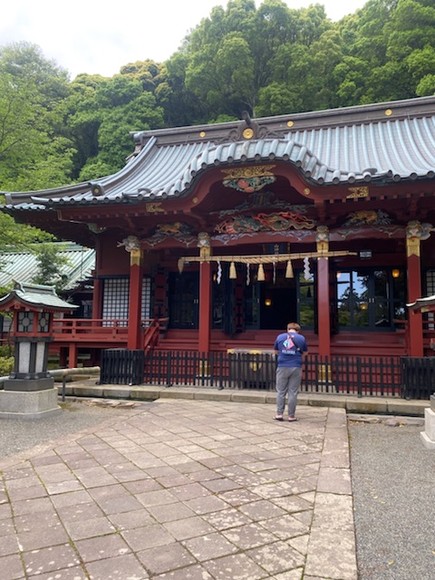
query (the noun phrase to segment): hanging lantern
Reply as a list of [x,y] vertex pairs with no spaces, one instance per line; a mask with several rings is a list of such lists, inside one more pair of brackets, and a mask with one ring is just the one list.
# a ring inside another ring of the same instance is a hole
[[231,279],[235,279],[237,278],[237,274],[235,264],[234,262],[231,262],[230,266],[229,277]]
[[294,276],[291,260],[288,260],[287,264],[285,277],[288,278],[293,278]]
[[265,275],[264,271],[263,264],[260,263],[258,267],[257,280],[260,281],[264,281],[265,279]]

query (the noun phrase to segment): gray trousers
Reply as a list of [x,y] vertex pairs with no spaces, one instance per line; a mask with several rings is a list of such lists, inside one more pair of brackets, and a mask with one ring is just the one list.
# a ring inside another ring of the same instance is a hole
[[282,415],[284,411],[286,395],[288,397],[288,415],[293,416],[295,415],[298,391],[301,383],[302,371],[302,367],[278,367],[276,371],[277,411],[277,415]]

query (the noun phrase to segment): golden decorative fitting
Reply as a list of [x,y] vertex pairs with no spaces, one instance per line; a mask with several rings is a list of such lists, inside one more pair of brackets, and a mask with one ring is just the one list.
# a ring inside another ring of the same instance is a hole
[[164,209],[161,206],[163,205],[159,202],[156,202],[152,203],[147,203],[146,206],[146,211],[149,213],[164,213]]
[[195,196],[192,200],[193,203],[196,204],[198,203],[198,198],[196,197]]
[[198,235],[198,241],[197,245],[200,249],[200,257],[204,260],[208,259],[211,256],[210,238],[209,234],[206,232],[200,232]]
[[287,126],[290,128],[294,126],[294,121],[290,120],[287,122]]
[[329,242],[327,241],[320,241],[318,242],[317,243],[317,251],[319,255],[319,257],[322,257],[323,254],[327,254],[329,249]]
[[316,241],[317,251],[319,254],[319,256],[328,253],[329,249],[329,230],[327,226],[318,226],[316,232]]
[[304,194],[306,195],[310,195],[311,191],[309,188],[305,188],[303,191]]
[[391,116],[393,113],[394,112],[390,109],[386,109],[388,110],[385,110],[385,115],[387,116]]
[[420,255],[420,238],[416,237],[411,237],[413,238],[407,238],[406,241],[407,257],[409,257],[413,255],[419,257]]
[[205,131],[201,131],[199,134],[200,137],[202,138],[206,136],[206,132]]
[[346,196],[346,199],[352,199],[365,198],[369,196],[369,188],[366,186],[362,186],[358,187],[352,187],[348,188],[348,191],[352,193]]
[[245,139],[251,139],[254,137],[254,133],[253,129],[249,128],[244,129],[244,130],[242,134]]
[[268,176],[274,176],[272,170],[276,165],[260,165],[262,166],[257,166],[241,168],[237,168],[225,170],[221,170],[224,175],[225,175],[225,179],[233,179],[257,177]]
[[141,264],[142,254],[142,250],[140,249],[132,249],[130,252],[130,266],[134,266],[135,265],[139,266]]

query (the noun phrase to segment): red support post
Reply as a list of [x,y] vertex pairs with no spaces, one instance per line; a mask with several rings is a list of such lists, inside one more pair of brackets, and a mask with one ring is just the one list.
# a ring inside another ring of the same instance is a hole
[[77,368],[78,360],[78,346],[76,342],[71,342],[69,343],[68,356],[68,368]]
[[101,306],[102,300],[102,281],[96,277],[94,280],[93,296],[92,309],[92,318],[97,319],[101,318],[101,314],[102,310]]
[[319,342],[318,351],[319,355],[329,357],[331,353],[330,326],[330,303],[329,280],[329,261],[327,257],[319,257],[317,260],[317,300],[318,322],[318,338]]
[[211,313],[211,266],[210,262],[200,262],[199,295],[199,339],[198,348],[200,353],[208,353],[210,349]]
[[100,272],[100,266],[102,251],[102,243],[101,239],[97,235],[96,244],[96,260],[94,274],[93,276],[94,280],[93,292],[92,311],[92,318],[97,319],[101,318],[102,314],[103,281],[99,278]]
[[[420,255],[412,254],[407,256],[407,280],[408,302],[411,303],[422,297],[421,280],[421,274]],[[424,352],[423,345],[423,333],[422,316],[421,312],[409,312],[408,336],[409,356],[422,357]]]
[[142,249],[132,249],[130,252],[130,276],[129,299],[129,315],[128,338],[127,345],[128,349],[139,349],[143,348],[143,332],[141,322],[142,292],[143,276]]

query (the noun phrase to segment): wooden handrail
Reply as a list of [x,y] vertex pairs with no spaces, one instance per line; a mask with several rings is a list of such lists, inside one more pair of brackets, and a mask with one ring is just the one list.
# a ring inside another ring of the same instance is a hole
[[154,320],[152,324],[148,326],[145,330],[144,337],[144,345],[143,347],[145,352],[147,352],[154,349],[158,342],[160,330],[160,326],[158,320]]
[[[53,336],[55,340],[70,340],[73,342],[107,340],[118,340],[126,343],[128,331],[128,319],[87,319],[65,318],[56,318],[53,324]],[[144,333],[144,338],[148,346],[156,346],[160,331],[166,329],[168,318],[144,318],[141,323]]]

